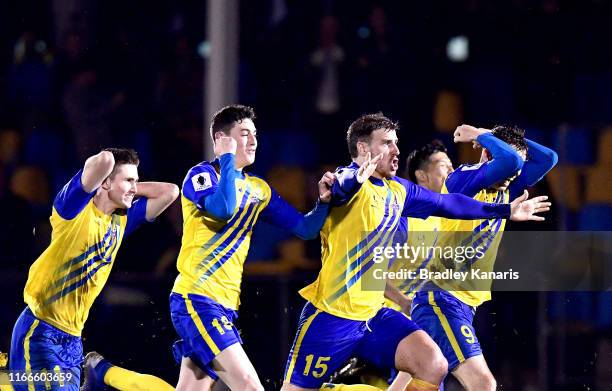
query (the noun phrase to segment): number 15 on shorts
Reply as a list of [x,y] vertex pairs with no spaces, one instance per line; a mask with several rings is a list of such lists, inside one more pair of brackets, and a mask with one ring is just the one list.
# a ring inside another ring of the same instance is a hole
[[[325,375],[328,369],[327,363],[332,357],[325,357],[321,356],[315,361],[313,369],[313,362],[315,358],[314,354],[310,354],[305,357],[306,363],[303,374],[304,376],[308,376],[312,373],[312,376],[316,378],[320,378]],[[312,371],[311,373],[311,367]]]

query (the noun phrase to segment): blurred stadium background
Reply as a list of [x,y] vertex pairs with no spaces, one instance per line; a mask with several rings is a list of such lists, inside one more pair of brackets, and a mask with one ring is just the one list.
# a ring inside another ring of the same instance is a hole
[[[253,171],[266,177],[292,204],[305,211],[316,197],[314,184],[323,171],[350,161],[343,138],[348,124],[357,114],[381,110],[401,123],[400,145],[404,158],[410,150],[436,137],[447,144],[456,165],[476,159],[471,149],[452,146],[452,130],[463,122],[484,127],[507,122],[526,127],[528,136],[559,151],[560,163],[535,192],[553,196],[554,207],[545,224],[513,226],[517,229],[564,230],[612,230],[612,51],[609,44],[612,3],[604,1],[518,0],[498,2],[479,0],[405,2],[399,1],[284,0],[168,1],[20,0],[0,2],[0,252],[0,351],[8,350],[12,326],[23,307],[22,292],[29,266],[50,240],[49,214],[54,194],[91,154],[106,146],[130,146],[140,152],[140,177],[181,183],[186,171],[206,155],[208,113],[231,100],[254,106],[258,114],[259,150]],[[476,327],[490,365],[502,390],[612,390],[612,292],[504,292],[479,310]],[[179,374],[169,347],[175,337],[169,317],[168,295],[176,274],[175,262],[181,235],[180,204],[176,203],[155,223],[141,229],[123,244],[108,285],[93,308],[84,335],[85,350],[96,350],[128,368],[153,373],[173,383]],[[257,227],[246,270],[240,320],[246,348],[267,390],[278,388],[302,303],[296,291],[315,277],[319,263],[318,241],[306,243],[262,224]]]

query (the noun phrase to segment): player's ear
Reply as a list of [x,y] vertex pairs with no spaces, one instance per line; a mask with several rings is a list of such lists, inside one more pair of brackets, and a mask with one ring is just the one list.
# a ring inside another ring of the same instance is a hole
[[427,177],[425,172],[423,170],[419,169],[415,171],[415,175],[417,180],[420,181],[426,181]]
[[110,191],[111,183],[111,177],[109,176],[102,182],[101,187],[101,188],[108,191],[109,189]]
[[359,156],[366,155],[368,151],[367,144],[367,143],[360,141],[358,142],[357,143],[357,148],[358,154]]

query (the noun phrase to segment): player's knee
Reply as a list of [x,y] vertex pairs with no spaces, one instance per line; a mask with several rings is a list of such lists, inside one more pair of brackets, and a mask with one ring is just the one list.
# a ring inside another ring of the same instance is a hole
[[448,371],[448,363],[436,344],[432,346],[428,346],[424,349],[423,349],[418,370],[414,372],[414,377],[422,379],[435,384],[439,384],[445,377]]
[[432,354],[431,362],[432,364],[431,366],[432,376],[438,378],[442,381],[448,372],[448,363],[446,359],[440,351],[437,348]]
[[241,389],[242,389],[246,391],[264,391],[264,389],[258,378],[250,374],[246,374],[242,379],[242,385]]
[[473,377],[472,384],[466,384],[467,391],[495,391],[497,388],[497,384],[495,379],[489,371],[484,373],[480,373]]

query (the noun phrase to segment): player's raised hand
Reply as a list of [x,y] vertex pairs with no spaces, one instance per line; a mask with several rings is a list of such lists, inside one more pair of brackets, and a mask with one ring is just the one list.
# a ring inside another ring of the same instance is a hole
[[382,158],[383,154],[382,153],[373,158],[372,159],[369,151],[364,162],[360,167],[357,173],[357,181],[360,183],[364,183],[374,172],[376,168],[378,163]]
[[511,214],[510,219],[514,221],[544,221],[545,217],[537,216],[536,213],[545,212],[550,210],[551,203],[545,201],[549,198],[546,196],[538,196],[528,200],[528,192],[526,189],[523,194],[511,202]]
[[477,137],[484,133],[490,132],[490,130],[482,128],[477,128],[473,126],[465,124],[458,126],[454,132],[454,143],[468,142],[472,142],[476,141]]
[[324,203],[330,203],[332,196],[332,187],[336,179],[335,175],[328,171],[323,175],[321,179],[318,183],[319,195],[319,200]]
[[224,154],[229,153],[236,154],[237,144],[234,138],[227,136],[220,136],[215,138],[214,152],[216,156],[220,156]]

